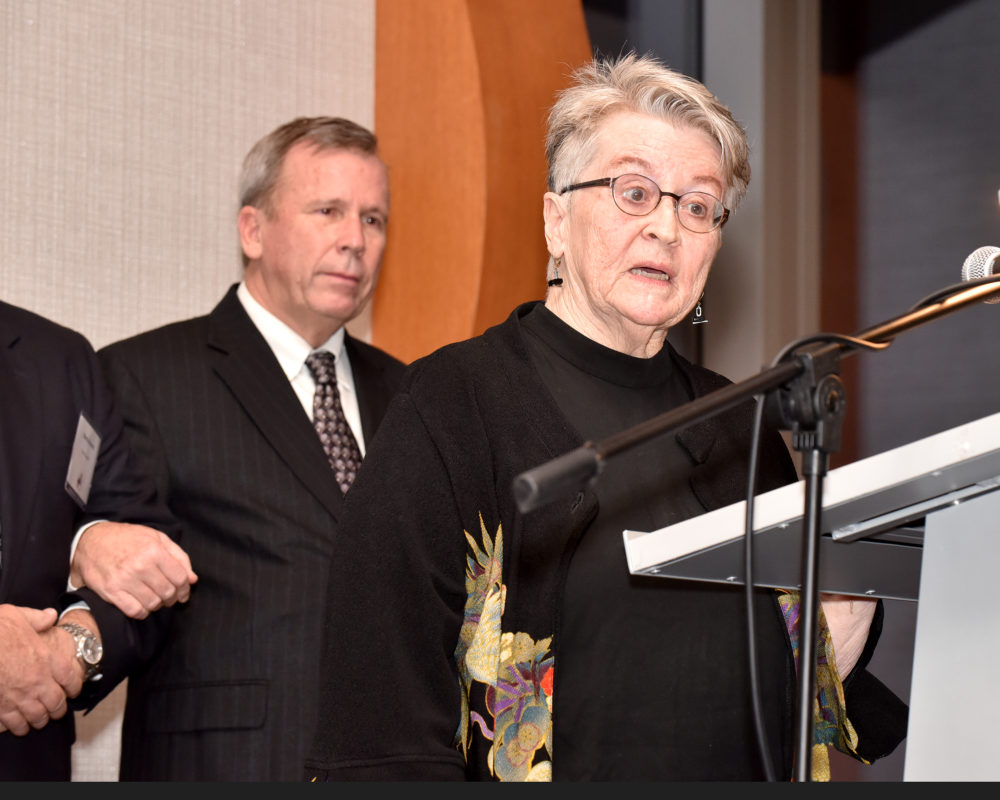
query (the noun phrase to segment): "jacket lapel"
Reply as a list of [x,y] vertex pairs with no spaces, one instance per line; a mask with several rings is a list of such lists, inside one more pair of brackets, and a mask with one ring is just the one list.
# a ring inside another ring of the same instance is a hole
[[234,286],[210,315],[208,347],[213,350],[215,372],[232,393],[268,443],[278,454],[297,478],[336,519],[341,513],[343,498],[315,432],[296,395],[265,340],[246,314],[236,295]]
[[371,442],[377,428],[386,411],[395,388],[386,381],[383,368],[366,356],[364,351],[350,335],[345,332],[345,344],[350,362],[360,414],[363,434],[366,446]]

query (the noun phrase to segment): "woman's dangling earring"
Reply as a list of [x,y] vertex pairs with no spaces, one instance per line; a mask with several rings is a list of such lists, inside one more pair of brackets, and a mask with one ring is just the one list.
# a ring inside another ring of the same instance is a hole
[[563,280],[559,275],[559,266],[561,262],[561,257],[554,257],[554,277],[546,282],[549,287],[560,286],[563,284]]
[[692,315],[691,322],[695,325],[707,322],[707,318],[704,313],[702,302],[704,298],[704,293],[699,299]]

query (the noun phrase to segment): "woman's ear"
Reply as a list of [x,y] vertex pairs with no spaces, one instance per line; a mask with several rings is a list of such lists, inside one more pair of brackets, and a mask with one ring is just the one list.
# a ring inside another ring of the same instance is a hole
[[563,197],[553,192],[546,192],[543,198],[543,208],[544,232],[549,253],[562,253],[566,250],[565,243],[566,237],[564,227],[568,222],[566,202]]

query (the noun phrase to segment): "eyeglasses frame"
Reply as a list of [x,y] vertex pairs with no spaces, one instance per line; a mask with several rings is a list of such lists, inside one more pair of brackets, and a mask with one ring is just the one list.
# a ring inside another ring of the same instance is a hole
[[[710,233],[721,228],[729,218],[730,210],[722,204],[723,212],[718,223],[707,231],[696,231],[689,228],[681,222],[678,211],[682,195],[662,190],[654,180],[646,176],[635,173],[627,173],[613,177],[608,177],[570,185],[562,189],[559,193],[561,195],[567,192],[579,189],[603,186],[610,187],[614,204],[623,213],[635,217],[648,216],[658,207],[664,196],[668,196],[675,200],[674,210],[680,225],[686,230],[696,233]],[[654,185],[660,193],[656,204],[645,214],[633,214],[623,209],[618,205],[614,192],[614,182],[629,175],[634,175],[644,178]],[[697,192],[711,196],[721,204],[723,202],[708,192]]]

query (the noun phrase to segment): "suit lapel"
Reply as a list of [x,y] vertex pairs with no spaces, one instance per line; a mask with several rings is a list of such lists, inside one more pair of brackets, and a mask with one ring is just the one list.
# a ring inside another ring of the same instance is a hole
[[370,443],[394,393],[394,388],[386,383],[383,369],[366,356],[365,352],[349,334],[345,332],[345,344],[350,362],[360,414],[363,434],[366,446]]
[[0,320],[0,414],[0,451],[2,458],[0,469],[0,534],[3,538],[2,566],[0,570],[0,598],[6,596],[3,587],[10,585],[19,562],[17,549],[26,540],[28,521],[34,518],[42,455],[42,444],[37,435],[42,430],[40,377],[35,370],[25,368],[24,359],[28,357],[21,333]]
[[318,439],[290,384],[265,340],[246,314],[233,288],[210,315],[208,347],[213,350],[215,372],[232,393],[268,443],[288,466],[291,471],[335,518],[340,516],[343,499]]

